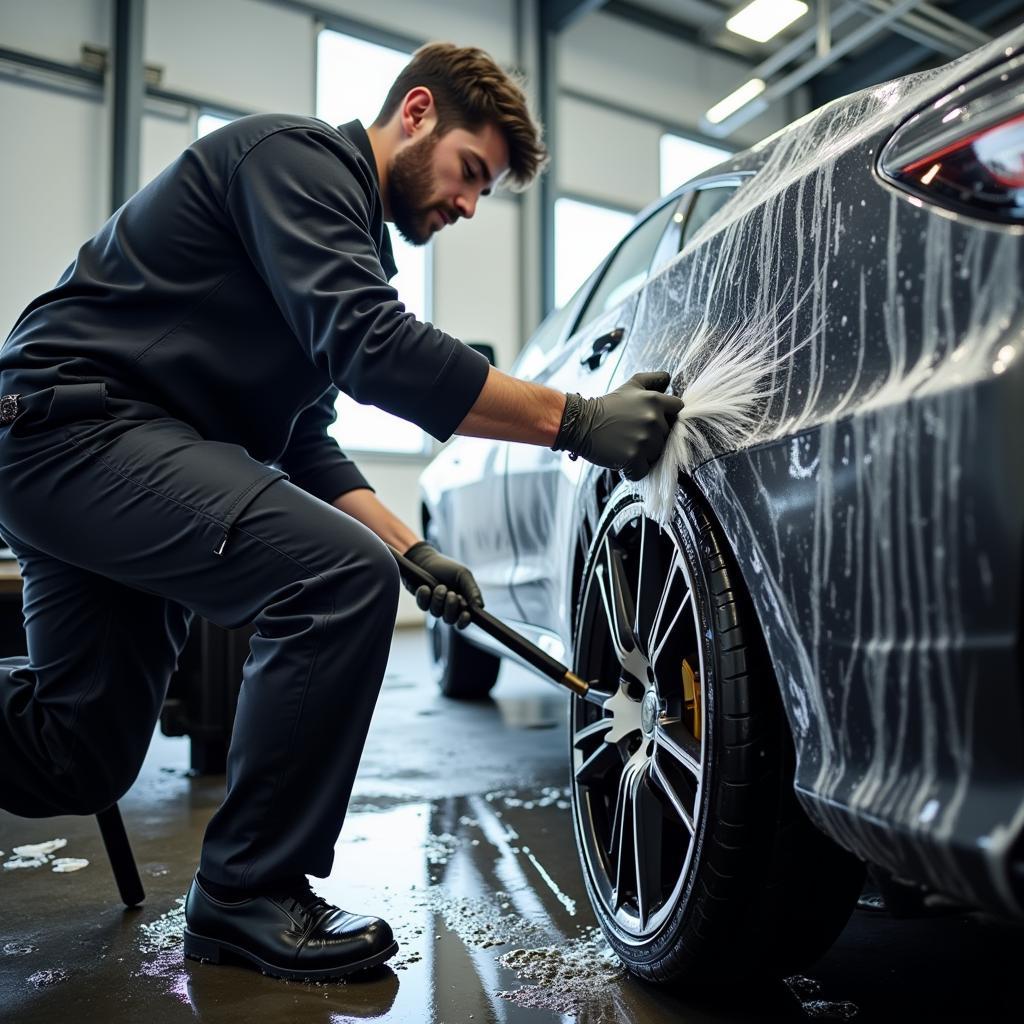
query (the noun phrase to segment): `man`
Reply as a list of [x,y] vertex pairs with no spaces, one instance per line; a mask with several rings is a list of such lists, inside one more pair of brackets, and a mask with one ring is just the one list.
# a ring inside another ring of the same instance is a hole
[[335,128],[312,118],[272,115],[245,117],[195,143],[104,223],[53,288],[28,305],[0,353],[0,531],[21,562],[29,657],[0,659],[0,806],[20,816],[97,813],[125,793],[137,775],[194,613],[226,628],[255,623],[228,756],[226,799],[209,822],[186,906],[185,955],[217,962],[230,955],[281,978],[332,978],[382,962],[398,949],[385,921],[342,911],[313,893],[305,876],[327,877],[390,648],[400,580],[386,540],[431,572],[441,585],[417,592],[419,606],[463,628],[481,594],[469,570],[435,552],[382,504],[357,468],[327,435],[339,389],[421,425],[441,441],[455,433],[548,445],[640,478],[658,458],[681,401],[664,392],[668,374],[640,375],[607,397],[585,400],[503,375],[468,346],[407,314],[388,280],[395,272],[385,220],[416,244],[475,211],[477,201],[505,178],[525,188],[546,158],[520,87],[479,49],[431,44],[419,50],[394,84],[376,121],[366,131],[358,121]]

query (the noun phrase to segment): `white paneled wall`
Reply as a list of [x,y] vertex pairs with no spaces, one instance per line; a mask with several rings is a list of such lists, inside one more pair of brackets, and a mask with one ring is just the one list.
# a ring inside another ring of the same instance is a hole
[[109,192],[109,162],[106,106],[99,100],[0,79],[0,135],[4,140],[0,176],[0,337],[5,337],[22,310],[40,292],[51,287],[74,258],[78,248],[106,218]]
[[[0,5],[0,46],[71,63],[78,62],[82,42],[104,46],[109,43],[111,8],[109,0],[4,0]],[[0,111],[6,111],[6,102]]]
[[[567,95],[558,106],[559,187],[575,195],[637,210],[657,195],[659,121],[694,127],[698,113],[731,90],[743,78],[744,66],[601,14],[584,17],[563,35],[559,64],[562,87],[646,112],[641,118]],[[0,133],[5,157],[0,163],[0,221],[4,226],[0,258],[0,337],[5,337],[22,307],[51,285],[109,213],[109,112],[98,89],[90,96],[21,80],[0,68]],[[163,68],[163,88],[235,109],[310,114],[314,111],[316,19],[299,5],[262,0],[147,0],[145,7],[145,60]],[[473,221],[441,234],[434,244],[433,319],[443,329],[468,341],[488,341],[496,345],[498,366],[506,371],[535,324],[521,322],[520,221],[524,204],[512,197],[483,200]],[[414,40],[442,39],[481,46],[507,66],[516,65],[517,0],[374,0],[319,0],[318,7],[346,19]],[[82,43],[109,45],[111,0],[3,0],[0,4],[0,46],[70,64],[78,63]],[[149,181],[193,139],[195,109],[149,99],[142,131],[141,182]],[[384,502],[416,529],[419,522],[415,485],[424,460],[365,457],[358,460]],[[770,112],[748,127],[748,141],[781,126],[783,115]],[[410,596],[403,593],[400,622],[422,618]]]
[[253,0],[146,0],[145,29],[145,61],[164,67],[163,87],[217,100],[243,110],[312,114],[314,110],[314,64],[315,46],[314,23],[308,15],[292,9]]

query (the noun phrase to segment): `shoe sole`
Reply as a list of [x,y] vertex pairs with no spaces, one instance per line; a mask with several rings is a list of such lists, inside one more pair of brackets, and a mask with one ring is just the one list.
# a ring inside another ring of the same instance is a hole
[[250,966],[269,976],[291,980],[329,980],[380,965],[395,954],[399,947],[396,940],[388,948],[366,959],[341,967],[316,970],[293,970],[268,963],[254,954],[229,942],[207,938],[193,933],[186,928],[184,932],[184,955],[189,959],[217,964],[228,962],[229,958],[239,958],[245,966]]

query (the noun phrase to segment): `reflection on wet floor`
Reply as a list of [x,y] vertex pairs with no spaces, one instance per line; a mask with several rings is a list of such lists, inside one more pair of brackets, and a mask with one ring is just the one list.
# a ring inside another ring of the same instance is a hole
[[43,858],[69,853],[88,862],[73,874],[55,874],[49,860],[31,869],[0,871],[0,1020],[13,1022],[212,1021],[222,1022],[379,1020],[415,1024],[499,1022],[634,1022],[889,1019],[893,1016],[1016,1020],[1020,1013],[1012,983],[1024,944],[1019,931],[972,914],[899,921],[864,904],[831,952],[802,975],[774,982],[740,983],[715,992],[670,991],[643,984],[625,972],[597,929],[576,860],[567,785],[567,742],[564,698],[522,671],[505,666],[492,700],[460,705],[441,699],[423,676],[423,636],[399,634],[330,878],[312,878],[314,889],[343,908],[385,916],[395,930],[401,950],[386,966],[343,981],[319,984],[275,980],[241,967],[188,962],[181,956],[184,895],[196,865],[204,827],[223,796],[223,778],[194,777],[187,769],[186,741],[156,736],[142,774],[121,805],[148,896],[142,908],[125,912],[118,900],[93,818],[20,819],[0,812],[0,850],[47,844]]
[[[531,828],[528,834],[562,843],[567,791],[550,788],[539,792],[502,791],[350,814],[330,879],[316,881],[317,892],[345,907],[375,907],[393,926],[401,950],[378,978],[309,986],[341,995],[341,1006],[356,988],[366,995],[378,988],[379,1012],[394,1011],[396,1020],[415,1020],[424,1007],[423,998],[433,991],[436,1020],[512,1020],[508,1004],[554,1011],[557,1016],[587,1007],[592,1018],[608,997],[607,986],[622,977],[621,965],[591,922],[577,919],[575,900],[567,896],[535,852],[522,844],[514,815],[551,813],[551,820]],[[139,975],[161,980],[166,994],[180,999],[200,1013],[194,981],[203,972],[251,974],[243,968],[199,966],[181,959],[184,894],[177,897],[173,908],[139,927],[136,946],[141,958]],[[256,983],[276,987],[276,979],[256,979]],[[552,866],[556,876],[572,865]]]

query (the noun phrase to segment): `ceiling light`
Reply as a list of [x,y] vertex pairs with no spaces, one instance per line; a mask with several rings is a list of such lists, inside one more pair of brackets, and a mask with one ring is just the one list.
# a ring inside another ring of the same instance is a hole
[[706,120],[712,124],[718,124],[741,108],[765,90],[765,83],[763,79],[756,78],[748,81],[707,111],[705,115]]
[[802,0],[753,0],[726,21],[726,27],[732,32],[762,43],[770,39],[807,12],[809,6]]

